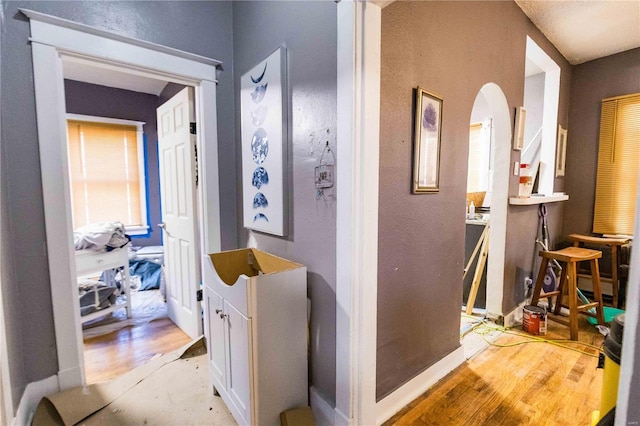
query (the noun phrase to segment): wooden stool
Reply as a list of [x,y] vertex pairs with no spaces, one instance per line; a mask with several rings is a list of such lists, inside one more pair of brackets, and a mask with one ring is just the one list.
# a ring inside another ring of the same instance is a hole
[[579,234],[569,234],[568,239],[573,242],[575,247],[579,247],[581,243],[606,246],[611,248],[611,266],[612,276],[611,280],[612,284],[612,295],[613,299],[612,304],[614,307],[621,308],[621,304],[619,302],[619,275],[620,261],[617,255],[619,247],[630,242],[630,239],[626,238],[611,238],[597,237]]
[[[540,251],[539,255],[543,258],[533,293],[532,305],[536,306],[540,298],[557,296],[554,314],[559,316],[562,306],[569,308],[569,321],[555,317],[549,316],[550,319],[570,327],[570,337],[572,341],[578,339],[578,316],[579,312],[597,319],[599,324],[604,324],[603,308],[599,274],[598,259],[602,257],[601,251],[575,247],[568,247],[562,250],[552,251]],[[582,261],[589,261],[593,280],[593,290],[595,302],[578,305],[577,272],[576,264]],[[563,263],[561,275],[557,290],[542,294],[542,286],[550,259]],[[568,294],[569,305],[562,305],[562,299],[563,294]],[[596,308],[596,313],[588,312],[590,308]]]

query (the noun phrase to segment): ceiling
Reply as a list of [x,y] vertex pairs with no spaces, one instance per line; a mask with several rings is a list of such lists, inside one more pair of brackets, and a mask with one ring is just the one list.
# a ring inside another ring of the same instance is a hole
[[73,58],[63,58],[63,74],[65,79],[79,81],[104,86],[123,89],[131,91],[150,94],[158,96],[162,91],[167,83],[166,81],[150,78],[140,74],[129,73],[119,71],[113,67],[97,66],[88,61],[80,60]]
[[[578,64],[631,49],[640,47],[640,0],[515,0],[516,3],[531,20],[571,64]],[[158,95],[166,85],[166,81],[151,79],[146,77],[93,66],[81,61],[70,60],[64,62],[64,78],[111,87]],[[393,2],[393,0],[373,0],[383,7]],[[527,72],[531,74],[538,72],[528,64]]]
[[640,0],[514,0],[518,5],[531,20],[571,64],[575,65],[635,48],[640,47]]

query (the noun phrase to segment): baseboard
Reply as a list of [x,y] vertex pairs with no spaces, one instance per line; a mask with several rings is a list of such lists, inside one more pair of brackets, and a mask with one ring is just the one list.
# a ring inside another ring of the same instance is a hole
[[379,425],[390,418],[408,404],[431,387],[446,375],[465,362],[464,350],[461,346],[423,372],[383,399],[376,404],[376,422]]
[[315,424],[319,426],[332,425],[336,425],[336,410],[320,393],[313,385],[310,389],[310,403],[314,416]]
[[29,383],[25,389],[19,404],[13,424],[16,426],[27,426],[31,424],[31,420],[37,406],[37,405],[43,396],[53,393],[58,392],[59,388],[58,381],[58,377],[54,375],[48,378],[35,382]]
[[504,316],[504,327],[512,327],[515,325],[522,323],[522,319],[523,307],[530,304],[530,300],[525,300],[517,306],[510,312]]

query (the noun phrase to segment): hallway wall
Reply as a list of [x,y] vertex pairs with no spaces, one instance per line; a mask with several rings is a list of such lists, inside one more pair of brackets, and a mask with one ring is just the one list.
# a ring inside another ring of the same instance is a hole
[[[254,247],[303,264],[307,267],[308,296],[311,301],[310,334],[310,384],[331,404],[335,403],[336,373],[336,261],[335,257],[336,237],[336,210],[335,187],[324,190],[324,196],[318,197],[314,183],[314,169],[318,165],[326,141],[336,151],[337,23],[337,8],[334,2],[302,1],[278,2],[234,2],[234,74],[236,86],[239,86],[240,77],[280,46],[286,47],[289,113],[288,128],[288,198],[289,220],[287,237],[279,237],[242,228],[242,214],[238,215],[240,245]],[[237,92],[236,108],[237,168],[241,171],[240,144],[240,101]],[[242,212],[240,190],[238,196],[238,212]],[[237,188],[243,188],[239,177]]]
[[13,400],[17,404],[27,384],[50,377],[58,372],[46,244],[55,245],[56,241],[46,241],[35,106],[31,50],[28,40],[30,32],[28,19],[19,12],[18,8],[30,9],[141,39],[206,56],[222,61],[218,87],[218,129],[222,210],[222,241],[224,249],[237,247],[236,206],[234,103],[232,69],[232,4],[227,2],[203,2],[71,1],[67,2],[3,1],[0,21],[2,33],[1,48],[1,141],[2,204],[3,246],[3,267],[2,288],[3,292]]
[[[395,2],[382,9],[381,108],[379,231],[377,369],[377,398],[381,399],[458,347],[465,232],[464,224],[469,128],[469,122],[475,97],[484,83],[493,82],[500,86],[512,111],[523,104],[526,36],[532,37],[562,68],[558,122],[566,127],[571,67],[547,39],[535,27],[514,2],[461,1],[457,2]],[[442,135],[440,161],[440,190],[437,194],[411,195],[413,138],[414,90],[418,86],[443,96]],[[503,314],[509,313],[524,297],[523,283],[525,275],[531,275],[538,221],[537,206],[509,206],[507,216],[507,237],[505,254]],[[555,237],[561,225],[562,204],[548,204],[551,233]],[[518,177],[510,173],[509,196],[517,196]],[[520,158],[520,151],[511,151],[511,165]],[[562,190],[563,180],[555,180],[555,191]],[[511,140],[496,140],[497,144],[511,145]]]
[[627,94],[640,93],[640,47],[632,50],[581,64],[574,67],[571,92],[571,99],[569,115],[569,125],[567,135],[566,190],[570,197],[565,208],[563,234],[577,233],[590,234],[592,230],[593,212],[594,208],[601,106],[602,99]]

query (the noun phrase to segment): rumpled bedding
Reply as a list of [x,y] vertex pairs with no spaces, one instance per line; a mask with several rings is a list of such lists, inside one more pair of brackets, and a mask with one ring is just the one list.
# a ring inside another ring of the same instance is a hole
[[82,250],[86,249],[99,250],[104,249],[111,250],[125,246],[130,240],[129,236],[125,234],[125,228],[122,222],[99,222],[80,227],[74,231],[74,246],[76,250]]

